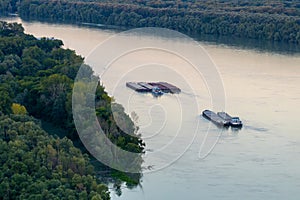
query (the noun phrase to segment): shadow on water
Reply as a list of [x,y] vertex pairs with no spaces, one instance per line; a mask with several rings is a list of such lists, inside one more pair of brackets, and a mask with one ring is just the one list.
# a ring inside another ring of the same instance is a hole
[[239,49],[256,50],[254,51],[263,52],[271,52],[286,55],[290,55],[299,54],[300,52],[300,46],[294,43],[283,42],[269,41],[265,41],[265,40],[241,38],[233,36],[226,36],[206,35],[202,35],[200,36],[194,36],[192,37],[198,41],[205,42],[206,42],[219,45],[222,44],[231,47],[235,47]]
[[233,133],[237,133],[242,130],[243,127],[231,127],[231,130]]
[[267,132],[268,130],[268,129],[261,127],[256,127],[248,125],[243,127],[245,127],[245,129],[252,130],[258,132]]

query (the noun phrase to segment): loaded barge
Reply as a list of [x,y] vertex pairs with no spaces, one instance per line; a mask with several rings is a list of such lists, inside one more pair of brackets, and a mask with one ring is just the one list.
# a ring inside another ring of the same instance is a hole
[[218,126],[225,127],[229,127],[230,123],[227,121],[223,119],[215,113],[212,111],[208,110],[204,110],[202,113],[203,117],[204,117],[211,121]]
[[173,93],[171,94],[179,93],[181,92],[180,88],[177,87],[169,83],[165,82],[128,82],[127,81],[126,86],[138,92],[151,92],[153,95],[158,96],[163,94],[164,93]]
[[243,126],[242,122],[239,117],[232,117],[228,114],[225,112],[219,112],[216,114],[215,112],[208,110],[204,110],[202,113],[203,117],[204,117],[211,121],[217,125],[220,126],[225,127],[232,126],[230,127],[240,128]]

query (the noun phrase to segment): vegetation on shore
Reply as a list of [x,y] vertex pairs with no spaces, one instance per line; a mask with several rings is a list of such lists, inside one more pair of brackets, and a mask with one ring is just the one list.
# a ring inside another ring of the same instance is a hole
[[79,199],[106,200],[110,199],[108,189],[106,185],[99,183],[96,178],[93,166],[89,163],[89,159],[87,155],[83,155],[80,150],[73,145],[72,141],[66,138],[60,139],[56,137],[49,136],[41,127],[39,121],[27,115],[4,115],[0,116],[0,126],[1,124],[0,141],[0,199],[53,199],[62,200]]
[[56,22],[82,22],[122,26],[129,28],[132,27],[164,27],[179,31],[196,37],[203,34],[207,34],[223,36],[233,36],[243,38],[247,38],[272,41],[279,41],[296,44],[300,44],[300,2],[292,0],[256,0],[252,1],[248,0],[244,1],[229,0],[225,1],[219,0],[212,1],[208,0],[197,1],[191,0],[163,1],[111,0],[50,0],[22,0],[18,4],[16,0],[5,0],[0,9],[12,12],[18,10],[19,15],[23,19],[46,20]]
[[[102,176],[101,172],[93,169],[89,162],[88,152],[81,143],[73,121],[72,108],[72,91],[76,75],[83,62],[83,58],[77,55],[72,50],[60,48],[64,42],[50,38],[38,38],[24,33],[24,29],[20,24],[0,22],[0,136],[1,148],[0,152],[2,165],[0,169],[0,199],[17,199],[12,197],[20,197],[29,198],[30,191],[37,187],[36,198],[49,199],[47,195],[54,196],[60,199],[93,199],[109,199],[107,187],[97,181],[94,175]],[[97,119],[105,129],[105,133],[111,142],[128,151],[142,153],[144,146],[140,136],[136,134],[136,128],[131,120],[124,110],[121,105],[117,105],[118,113],[122,118],[122,125],[128,128],[126,133],[120,129],[113,116],[112,107],[115,103],[111,97],[106,93],[104,87],[98,84],[95,96]],[[138,183],[142,174],[126,174],[121,172],[120,180],[128,179],[130,183]],[[56,135],[55,131],[51,132],[41,128],[40,122],[61,131]],[[134,163],[137,169],[141,169],[142,158],[138,153]],[[110,172],[108,176],[115,177],[116,171],[104,166],[101,167]],[[90,66],[84,65],[92,78],[94,74]],[[20,182],[13,182],[16,175]],[[45,189],[49,192],[43,193],[37,192]],[[21,184],[21,180],[26,181]],[[67,189],[71,193],[66,193]]]

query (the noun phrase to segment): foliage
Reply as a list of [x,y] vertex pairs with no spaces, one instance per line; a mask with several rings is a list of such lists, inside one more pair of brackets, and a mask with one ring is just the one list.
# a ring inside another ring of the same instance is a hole
[[88,155],[83,155],[80,150],[74,147],[72,142],[66,138],[60,139],[49,136],[46,132],[42,130],[36,120],[25,115],[12,115],[10,116],[0,116],[0,123],[1,130],[0,135],[0,177],[1,181],[0,186],[0,199],[90,199],[97,198],[104,199],[109,199],[109,195],[107,187],[99,183],[94,175],[93,167],[89,163]]
[[112,174],[112,176],[118,178],[123,181],[127,183],[126,184],[130,186],[131,185],[135,185],[139,183],[139,178],[138,180],[136,176],[135,175],[137,174],[125,174],[119,171],[113,171]]
[[13,103],[11,107],[12,113],[15,114],[23,115],[27,114],[27,110],[26,110],[25,106],[23,106],[19,104],[15,103]]
[[18,6],[17,4],[21,1],[17,0],[1,0],[0,3],[0,13],[5,14],[13,13],[17,12],[17,8]]
[[[9,128],[4,134],[4,141],[8,149],[12,149],[9,143],[20,142],[21,138],[33,142],[28,146],[22,146],[24,155],[31,152],[36,164],[40,162],[40,167],[32,168],[43,174],[35,178],[30,178],[31,174],[27,171],[31,169],[21,157],[17,162],[21,165],[11,170],[7,176],[9,180],[4,181],[1,187],[4,191],[6,186],[16,190],[15,197],[29,198],[29,191],[37,191],[32,193],[37,195],[30,198],[41,198],[50,195],[48,199],[52,199],[51,193],[63,193],[68,196],[63,198],[68,199],[75,197],[83,199],[87,197],[97,199],[107,199],[106,194],[99,193],[86,189],[85,180],[90,174],[88,159],[82,157],[79,150],[72,147],[72,142],[84,152],[88,152],[80,142],[73,120],[72,109],[72,93],[74,81],[79,68],[83,66],[89,76],[94,77],[92,69],[88,66],[83,64],[83,58],[77,55],[71,50],[62,48],[62,41],[51,38],[42,38],[38,39],[30,35],[24,34],[22,26],[16,23],[12,24],[0,21],[0,114],[5,122],[5,126],[9,127],[11,123],[17,126]],[[115,120],[111,109],[114,102],[99,83],[95,94],[96,108],[92,107],[98,112],[98,120],[107,128],[105,133],[110,140],[121,148],[142,154],[144,146],[140,136],[136,134],[137,129],[120,104],[117,108],[117,114],[122,118],[121,122],[127,129],[127,133],[121,130]],[[61,140],[55,139],[63,145],[67,145],[66,149],[62,148],[63,152],[57,149],[61,147],[55,144],[54,139],[48,136],[35,124],[29,123],[33,130],[20,131],[22,123],[13,119],[8,118],[7,115],[14,114],[23,114],[23,118],[27,117],[26,113],[63,131],[58,135],[62,138],[67,137],[73,141],[66,139]],[[29,183],[18,187],[10,182],[15,170],[21,177],[15,178],[28,179]],[[64,171],[73,174],[70,180],[68,176],[56,175]],[[142,160],[140,154],[137,164],[141,170]],[[9,163],[15,162],[14,158],[5,156]],[[51,192],[47,181],[56,189]],[[49,162],[47,152],[54,154]],[[37,151],[41,151],[41,156],[37,157]],[[4,167],[0,172],[5,173]],[[138,181],[141,175],[137,174]],[[33,131],[38,128],[38,133]],[[0,175],[0,181],[4,180]],[[46,191],[45,194],[39,191]]]
[[[8,24],[2,21],[3,33],[0,38],[4,42],[0,44],[2,53],[4,58],[0,65],[2,68],[0,76],[2,94],[0,98],[2,110],[5,114],[10,113],[12,102],[24,105],[30,114],[38,118],[52,123],[66,130],[68,138],[78,139],[77,133],[74,127],[71,102],[73,83],[78,70],[83,63],[83,58],[76,55],[74,51],[60,48],[62,42],[58,40],[48,38],[37,39],[29,35],[24,34],[22,28],[17,24]],[[119,143],[121,147],[127,150],[128,144],[132,143],[136,145],[136,149],[129,145],[134,152],[142,152],[143,149],[141,140],[135,136],[136,128],[128,115],[126,115],[122,106],[113,103],[111,98],[107,94],[102,86],[99,84],[96,91],[96,110],[101,124],[106,127],[105,131],[108,136],[114,143],[118,144],[119,137],[125,139],[124,143]],[[112,105],[119,120],[126,129],[126,133],[118,127],[112,112]],[[93,73],[89,66],[85,66],[91,77]],[[15,30],[8,33],[4,29]]]
[[226,1],[220,0],[213,1],[209,0],[196,1],[192,0],[160,1],[112,0],[65,0],[61,1],[33,0],[23,0],[19,7],[19,13],[22,18],[27,19],[34,19],[64,22],[87,22],[99,24],[115,25],[129,27],[163,27],[177,30],[192,35],[210,34],[217,35],[226,35],[244,38],[248,38],[295,43],[300,43],[300,5],[298,1],[294,1],[286,0],[282,1],[272,0],[253,1],[247,0],[243,1],[229,0]]

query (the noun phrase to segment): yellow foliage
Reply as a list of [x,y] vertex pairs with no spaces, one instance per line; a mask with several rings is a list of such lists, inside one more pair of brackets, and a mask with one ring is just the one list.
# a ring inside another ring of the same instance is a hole
[[13,103],[11,107],[13,114],[18,114],[23,115],[27,114],[27,110],[26,110],[25,106],[19,105],[21,104]]

